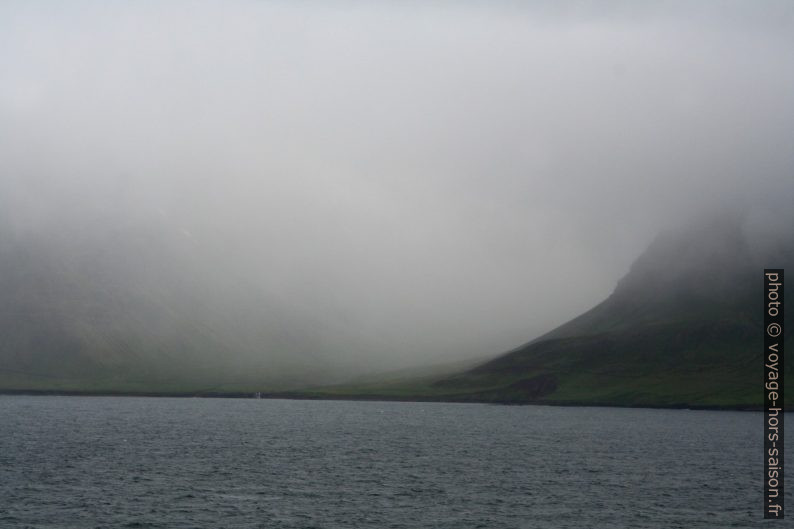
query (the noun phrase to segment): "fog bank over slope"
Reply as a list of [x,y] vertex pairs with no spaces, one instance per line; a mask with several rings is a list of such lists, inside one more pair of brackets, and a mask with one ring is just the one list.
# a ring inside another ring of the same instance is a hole
[[[665,4],[643,7],[623,2],[520,5],[515,3],[333,3],[321,5],[262,2],[110,4],[80,1],[65,7],[4,1],[0,9],[0,248],[5,269],[29,276],[5,280],[7,315],[45,305],[50,314],[78,315],[66,334],[146,328],[165,351],[188,334],[197,358],[225,358],[222,343],[234,342],[239,368],[261,364],[293,373],[306,363],[323,372],[388,369],[504,351],[571,318],[604,299],[657,232],[722,207],[745,209],[748,224],[786,226],[776,214],[793,204],[794,71],[789,63],[794,41],[792,6],[789,2]],[[48,294],[41,294],[41,277],[56,277]],[[187,331],[212,320],[212,332]]]
[[[763,403],[755,382],[761,378],[764,355],[759,343],[764,333],[764,300],[761,293],[763,266],[786,269],[794,265],[794,236],[790,231],[776,233],[763,248],[751,243],[750,229],[738,214],[723,214],[660,235],[634,263],[610,297],[579,316],[536,339],[465,372],[427,383],[427,378],[407,387],[364,388],[371,392],[380,391],[392,396],[408,393],[452,400],[492,402],[569,404],[760,409]],[[783,326],[792,324],[789,314]],[[787,296],[792,290],[790,282],[786,288]]]

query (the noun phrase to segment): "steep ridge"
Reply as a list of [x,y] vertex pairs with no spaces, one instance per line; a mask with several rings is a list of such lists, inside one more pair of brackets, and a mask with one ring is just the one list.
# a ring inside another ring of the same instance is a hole
[[464,400],[600,404],[611,405],[753,407],[761,404],[762,348],[762,274],[764,268],[784,268],[794,262],[794,246],[788,234],[759,249],[747,234],[739,215],[720,215],[684,229],[662,234],[642,254],[606,300],[585,313],[538,338],[474,369],[436,382],[434,388]]

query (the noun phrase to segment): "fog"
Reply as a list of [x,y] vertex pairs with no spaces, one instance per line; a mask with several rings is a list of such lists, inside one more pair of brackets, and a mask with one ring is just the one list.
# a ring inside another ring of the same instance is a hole
[[315,347],[364,371],[496,354],[538,336],[604,299],[658,232],[705,212],[727,206],[753,209],[756,220],[792,206],[794,156],[794,5],[789,2],[426,2],[11,2],[0,4],[0,204],[6,231],[56,244],[78,244],[113,226],[143,226],[160,231],[208,277],[230,274],[260,288],[289,320],[290,333],[316,333]]

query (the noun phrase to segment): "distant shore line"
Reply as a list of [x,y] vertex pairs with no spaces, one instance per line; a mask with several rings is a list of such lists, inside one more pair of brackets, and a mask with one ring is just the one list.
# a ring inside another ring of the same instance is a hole
[[465,398],[418,396],[395,396],[371,394],[365,395],[324,395],[312,393],[292,392],[135,392],[60,390],[18,390],[0,389],[0,396],[56,396],[79,397],[139,397],[162,398],[193,398],[294,400],[353,401],[386,402],[429,402],[464,404],[485,404],[519,406],[596,407],[655,409],[725,411],[763,411],[763,405],[710,405],[682,404],[663,405],[610,403],[611,402],[539,401],[479,400],[472,398]]

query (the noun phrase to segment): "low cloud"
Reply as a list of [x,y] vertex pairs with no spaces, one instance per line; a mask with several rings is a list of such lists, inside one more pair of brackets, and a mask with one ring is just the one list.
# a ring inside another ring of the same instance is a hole
[[794,124],[794,18],[790,2],[608,3],[454,3],[234,2],[38,4],[6,1],[0,8],[0,183],[3,223],[24,236],[56,236],[145,222],[180,235],[213,273],[241,274],[290,307],[295,326],[323,325],[324,339],[337,354],[375,366],[390,367],[499,352],[533,338],[604,298],[658,231],[706,210],[731,205],[766,211],[774,202],[791,204]]

